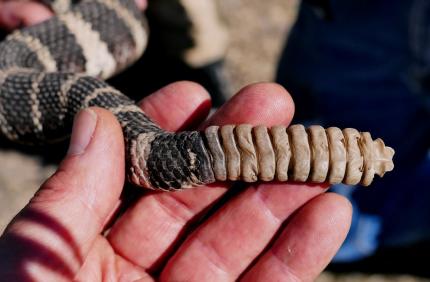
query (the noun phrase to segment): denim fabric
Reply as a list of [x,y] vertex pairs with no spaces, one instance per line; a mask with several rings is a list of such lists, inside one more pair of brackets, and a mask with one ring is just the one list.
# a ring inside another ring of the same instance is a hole
[[330,17],[324,17],[314,5],[302,3],[297,21],[289,37],[279,65],[277,80],[289,90],[296,103],[296,122],[306,122],[317,119],[325,126],[353,127],[363,131],[370,131],[374,137],[379,137],[396,150],[394,171],[387,174],[380,182],[378,178],[371,188],[334,187],[335,190],[346,195],[354,205],[353,225],[348,238],[337,257],[338,261],[350,261],[370,255],[379,247],[408,244],[430,238],[430,160],[428,153],[430,140],[430,0],[405,0],[331,0],[330,5]]

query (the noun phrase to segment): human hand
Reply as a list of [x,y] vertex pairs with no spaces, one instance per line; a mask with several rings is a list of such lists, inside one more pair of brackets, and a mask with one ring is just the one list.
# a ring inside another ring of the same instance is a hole
[[[27,0],[29,1],[13,0],[0,0],[0,27],[9,30],[13,30],[20,27],[25,26],[30,26],[44,21],[48,19],[53,16],[52,12],[47,6],[43,4],[39,1]],[[147,0],[135,0],[137,5],[142,11],[145,10],[147,4]]]
[[[124,144],[119,124],[109,112],[100,109],[82,111],[76,118],[69,153],[54,174],[8,227],[0,240],[0,277],[6,281],[97,281],[101,280],[128,281],[232,281],[240,278],[245,281],[312,281],[321,272],[334,255],[346,236],[351,218],[351,205],[341,196],[329,193],[322,186],[286,183],[251,184],[226,201],[210,214],[205,214],[227,191],[231,184],[224,183],[172,193],[147,192],[123,213],[108,231],[104,230],[116,215],[124,180]],[[272,125],[290,123],[294,108],[291,98],[281,87],[273,84],[257,84],[244,89],[214,114],[205,124],[247,123]],[[167,86],[143,100],[140,105],[155,121],[168,130],[186,129],[204,119],[210,107],[208,93],[197,85],[186,81]]]

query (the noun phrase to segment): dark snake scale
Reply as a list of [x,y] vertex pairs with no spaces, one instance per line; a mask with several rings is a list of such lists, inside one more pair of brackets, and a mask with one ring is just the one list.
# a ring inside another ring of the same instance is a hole
[[370,185],[375,174],[382,175],[393,168],[392,157],[395,151],[385,146],[381,139],[372,140],[369,133],[361,133],[353,129],[324,128],[317,126],[308,128],[298,125],[287,128],[282,126],[272,127],[241,125],[213,126],[200,133],[196,131],[176,133],[166,132],[156,124],[129,98],[103,81],[121,71],[137,60],[145,49],[148,34],[144,19],[133,0],[85,0],[73,5],[67,0],[60,0],[50,4],[56,14],[54,18],[35,26],[18,30],[8,36],[0,45],[0,128],[2,135],[13,141],[24,143],[44,143],[62,139],[69,134],[74,115],[82,109],[95,106],[110,110],[121,124],[126,142],[127,169],[130,182],[142,187],[164,190],[176,190],[224,180],[240,180],[248,182],[276,180],[280,181],[323,182]]

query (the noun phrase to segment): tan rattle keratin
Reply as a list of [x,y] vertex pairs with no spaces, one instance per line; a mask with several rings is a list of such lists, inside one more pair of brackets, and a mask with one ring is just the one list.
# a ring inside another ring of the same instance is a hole
[[246,182],[254,182],[258,180],[267,181],[277,180],[282,181],[293,180],[291,181],[320,183],[327,182],[332,184],[343,183],[349,185],[360,184],[364,186],[370,185],[373,180],[375,173],[381,177],[388,171],[391,171],[394,167],[392,160],[394,153],[393,149],[385,146],[384,142],[380,139],[373,140],[368,132],[362,132],[349,128],[343,130],[333,127],[326,129],[320,126],[312,126],[306,129],[303,125],[283,126],[275,126],[269,129],[264,126],[253,126],[245,124],[240,125],[212,126],[205,130],[206,139],[211,158],[215,178],[220,181],[231,180],[242,180]]

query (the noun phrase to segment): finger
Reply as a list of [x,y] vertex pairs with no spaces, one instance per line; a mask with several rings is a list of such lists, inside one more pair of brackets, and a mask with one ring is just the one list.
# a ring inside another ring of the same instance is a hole
[[7,2],[0,2],[0,26],[10,30],[18,28],[23,25],[24,26],[29,26],[37,24],[46,20],[50,18],[53,14],[47,7],[42,4],[35,2],[5,1]]
[[144,11],[147,7],[147,0],[135,0],[135,2],[138,8],[142,11]]
[[139,104],[146,114],[152,118],[155,122],[168,131],[176,131],[192,127],[196,123],[201,123],[207,116],[211,107],[210,97],[208,93],[203,87],[196,83],[184,81],[170,84],[151,95],[143,99]]
[[88,109],[80,112],[76,118],[68,154],[55,173],[41,188],[31,201],[8,228],[5,234],[0,241],[0,258],[7,258],[7,264],[0,263],[0,272],[8,268],[15,269],[27,259],[29,264],[34,264],[34,269],[42,269],[47,268],[54,272],[63,274],[70,278],[79,269],[92,245],[94,239],[100,234],[107,219],[118,202],[124,181],[124,147],[121,129],[114,116],[105,110],[99,109]]
[[[0,2],[0,27],[5,28],[11,30],[18,28],[22,26],[29,26],[37,24],[42,22],[48,19],[53,16],[53,13],[47,6],[37,2],[29,1],[19,2],[21,1],[7,1],[3,2]],[[135,0],[136,4],[141,11],[145,10],[147,6],[147,0]]]
[[320,196],[314,199],[303,207],[295,216],[271,248],[267,251],[244,277],[243,281],[314,281],[327,265],[340,247],[346,236],[350,225],[352,213],[351,204],[344,198],[338,195],[329,193]]
[[[198,218],[199,214],[207,208],[223,195],[228,187],[227,183],[213,185],[209,188],[205,187],[187,190],[175,193],[159,193],[150,195],[141,199],[135,206],[128,210],[125,214],[115,225],[109,235],[109,240],[118,253],[135,263],[147,269],[156,270],[170,255],[175,245],[187,232],[187,228],[194,218]],[[211,122],[224,123],[248,122],[255,124],[267,124],[272,125],[278,123],[288,124],[291,120],[293,107],[290,96],[284,89],[276,85],[264,83],[251,86],[244,89],[231,101],[226,104],[211,118]],[[230,111],[236,113],[234,116],[227,115]],[[241,110],[247,102],[247,110]],[[266,99],[273,102],[267,104]]]
[[168,263],[161,276],[167,280],[188,281],[234,281],[266,247],[283,223],[296,210],[312,198],[324,192],[325,188],[318,186],[279,184],[264,184],[252,186],[224,206],[184,243],[178,251]]
[[279,125],[280,124],[288,125],[291,121],[294,114],[294,103],[288,92],[281,85],[270,83],[257,83],[244,88],[225,105],[218,110],[201,128],[214,124],[219,125],[225,125],[233,122],[237,124],[244,123],[255,125],[263,124],[267,126]]

